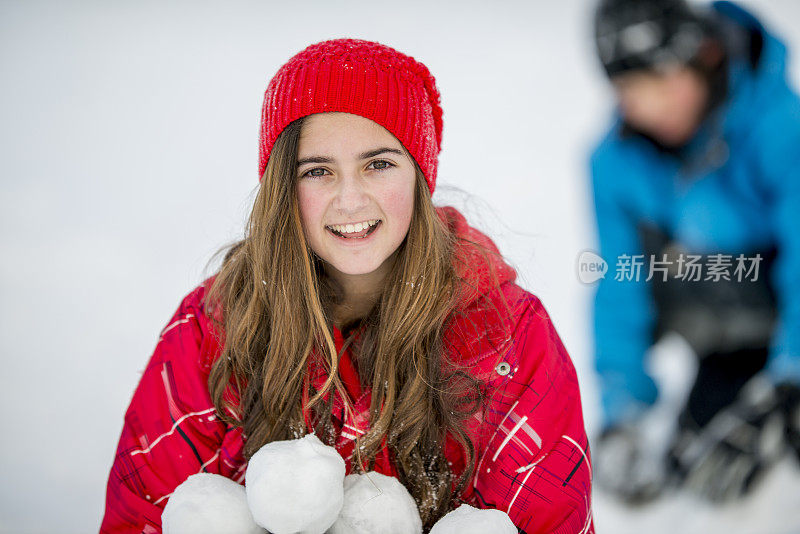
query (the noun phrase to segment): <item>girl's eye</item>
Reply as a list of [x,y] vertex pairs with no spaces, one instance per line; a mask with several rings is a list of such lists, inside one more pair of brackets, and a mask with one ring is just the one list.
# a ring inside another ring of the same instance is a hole
[[313,168],[303,174],[301,177],[318,178],[324,176],[327,171],[323,168]]
[[373,169],[378,170],[384,170],[394,166],[393,164],[387,161],[383,160],[378,160],[371,162],[370,165]]

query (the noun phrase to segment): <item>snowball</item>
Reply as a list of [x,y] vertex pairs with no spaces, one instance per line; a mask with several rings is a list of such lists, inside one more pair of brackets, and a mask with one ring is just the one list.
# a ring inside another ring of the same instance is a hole
[[255,521],[273,534],[323,534],[336,520],[343,504],[343,481],[345,473],[344,461],[335,448],[324,445],[315,435],[310,434],[301,439],[273,442],[265,445],[251,457],[247,469],[245,486],[248,502]]
[[266,532],[256,524],[248,507],[245,488],[232,480],[218,474],[200,473],[188,477],[183,483],[178,486],[169,498],[161,517],[163,534],[262,534]]
[[495,509],[477,509],[471,506],[463,504],[440,519],[430,530],[430,534],[484,534],[490,532],[494,534],[517,534],[517,529],[506,513]]
[[344,480],[344,504],[340,514],[328,534],[422,534],[422,525],[417,506],[414,500],[403,485],[395,478],[374,472],[363,474],[348,475]]

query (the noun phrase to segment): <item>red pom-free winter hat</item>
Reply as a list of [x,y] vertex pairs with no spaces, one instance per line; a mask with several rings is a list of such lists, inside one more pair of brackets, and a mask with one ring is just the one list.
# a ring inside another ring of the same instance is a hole
[[260,133],[259,181],[263,176],[272,148],[277,138],[286,126],[300,117],[323,112],[347,112],[365,117],[381,125],[398,138],[423,171],[431,193],[435,187],[438,157],[441,146],[442,116],[440,97],[433,77],[425,66],[413,58],[379,43],[355,39],[335,39],[314,44],[299,52],[280,68],[267,87],[263,103]]

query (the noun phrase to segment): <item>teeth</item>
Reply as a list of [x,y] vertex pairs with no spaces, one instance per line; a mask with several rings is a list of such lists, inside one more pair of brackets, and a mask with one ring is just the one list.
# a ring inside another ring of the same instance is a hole
[[335,231],[343,234],[346,233],[355,233],[376,225],[379,221],[378,219],[361,222],[353,224],[339,225],[329,225],[328,227]]

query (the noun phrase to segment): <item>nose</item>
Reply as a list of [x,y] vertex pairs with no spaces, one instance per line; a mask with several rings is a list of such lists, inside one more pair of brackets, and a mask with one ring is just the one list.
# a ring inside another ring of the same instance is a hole
[[357,173],[349,173],[342,176],[338,184],[338,189],[334,201],[333,207],[344,215],[351,214],[357,214],[369,205],[369,196],[362,179]]

